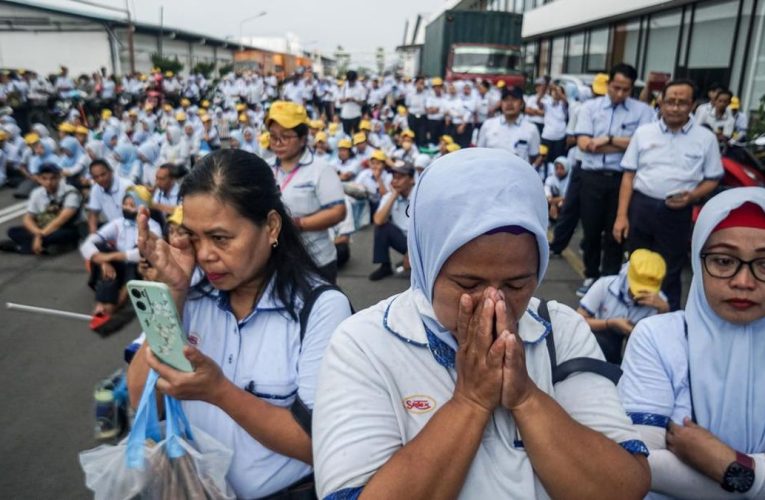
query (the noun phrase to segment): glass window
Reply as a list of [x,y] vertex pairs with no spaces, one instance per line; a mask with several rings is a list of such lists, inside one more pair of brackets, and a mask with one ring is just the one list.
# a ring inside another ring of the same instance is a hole
[[632,22],[619,24],[615,26],[613,38],[613,64],[624,63],[637,66],[637,61],[638,47],[640,35],[640,24],[638,20]]
[[571,73],[575,74],[583,72],[583,67],[585,43],[585,37],[583,32],[572,34],[569,39],[569,47],[566,59],[565,70],[566,73]]
[[603,28],[595,29],[591,30],[590,37],[587,61],[587,71],[590,72],[606,71],[609,36],[609,30],[607,26]]
[[651,16],[649,23],[648,34],[648,41],[646,53],[645,72],[646,75],[653,71],[674,74],[675,59],[679,34],[679,29],[681,21],[681,11],[678,9],[667,14]]
[[729,66],[738,9],[738,0],[708,5],[702,4],[696,6],[691,37],[689,60],[688,68],[724,68]]
[[525,45],[524,64],[524,71],[528,73],[532,78],[538,76],[538,68],[536,67],[537,51],[537,42],[533,41]]
[[564,37],[560,36],[553,39],[552,43],[552,47],[550,73],[551,76],[556,76],[564,72],[563,65],[564,61],[565,41]]
[[550,39],[544,39],[540,41],[539,56],[539,75],[544,75],[548,74],[548,69],[550,58],[549,59],[550,43]]

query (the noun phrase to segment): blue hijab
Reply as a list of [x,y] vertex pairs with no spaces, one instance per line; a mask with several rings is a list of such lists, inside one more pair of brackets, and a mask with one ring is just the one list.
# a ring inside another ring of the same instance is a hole
[[694,411],[698,423],[730,446],[744,453],[765,453],[765,371],[762,366],[765,361],[765,318],[743,325],[732,324],[716,315],[709,305],[704,290],[702,278],[703,268],[700,254],[714,228],[734,210],[749,201],[765,209],[765,189],[752,187],[728,190],[714,197],[704,206],[694,228],[691,253],[693,274],[685,315],[688,329],[689,367]]
[[29,165],[29,171],[32,175],[36,175],[43,164],[52,163],[58,166],[61,166],[61,158],[54,153],[49,143],[41,139],[40,143],[43,147],[43,151],[42,155],[32,155]]
[[79,162],[81,157],[85,153],[79,142],[74,137],[68,136],[61,140],[60,144],[60,148],[70,154],[68,155],[62,155],[60,165],[63,168],[68,168],[73,166]]
[[115,155],[119,156],[119,159],[115,158],[115,160],[119,162],[116,169],[119,176],[130,180],[134,174],[134,167],[136,162],[138,161],[136,147],[130,144],[120,144],[114,148]]
[[481,148],[468,148],[448,154],[434,161],[421,175],[415,187],[409,210],[408,247],[411,266],[411,287],[415,293],[415,300],[421,316],[427,328],[456,351],[457,345],[453,335],[438,323],[432,308],[434,283],[442,267],[449,257],[465,244],[486,233],[510,226],[521,228],[535,236],[539,254],[538,282],[541,283],[548,264],[549,249],[546,231],[548,212],[547,203],[539,176],[527,162],[504,150]]

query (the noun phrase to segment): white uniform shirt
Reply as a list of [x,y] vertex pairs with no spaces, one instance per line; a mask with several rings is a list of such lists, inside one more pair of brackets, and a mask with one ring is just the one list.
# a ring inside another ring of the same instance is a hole
[[711,106],[700,106],[695,113],[696,122],[701,126],[707,125],[714,132],[720,132],[727,137],[732,137],[735,130],[736,120],[729,109],[726,109],[722,116],[718,118],[715,108]]
[[[401,230],[406,235],[408,231],[409,217],[407,213],[410,200],[400,195],[396,195],[397,197],[392,206],[389,216],[389,222],[390,222]],[[395,193],[389,191],[382,198],[378,207],[377,212],[380,212],[394,194]]]
[[[297,171],[285,172],[278,167],[278,158],[274,163],[274,168],[277,184],[281,187],[283,201],[293,217],[304,217],[339,204],[344,204],[344,193],[342,184],[333,168],[324,160],[315,157],[311,150],[307,148],[298,163]],[[337,254],[328,230],[319,231],[305,231],[300,234],[309,253],[314,259],[318,266],[325,266],[336,260]]]
[[417,92],[416,88],[412,88],[412,91],[407,93],[405,100],[405,103],[408,110],[408,113],[418,118],[426,113],[425,103],[427,98],[427,94],[425,91]]
[[[138,233],[135,221],[128,221],[121,217],[107,223],[100,227],[96,233],[89,235],[80,248],[81,254],[86,261],[91,259],[95,254],[100,252],[96,244],[107,243],[112,244],[115,251],[126,253],[126,262],[137,263],[140,261],[140,253],[137,247],[137,237]],[[149,230],[158,237],[162,238],[162,231],[158,223],[151,218],[149,221]]]
[[538,129],[521,115],[512,123],[508,123],[504,115],[500,115],[485,121],[480,130],[477,146],[483,147],[504,149],[518,156],[528,162],[539,153],[540,139]]
[[[191,294],[184,304],[183,326],[190,343],[219,365],[224,376],[236,385],[274,406],[289,408],[298,396],[308,408],[313,408],[319,367],[331,334],[339,323],[350,315],[348,300],[339,292],[328,291],[320,295],[312,308],[304,338],[301,344],[299,322],[292,320],[275,292],[272,280],[250,314],[239,322],[230,309],[227,293],[213,291],[211,295]],[[282,489],[311,473],[311,467],[303,462],[277,453],[262,445],[219,408],[202,401],[183,401],[182,405],[190,423],[212,436],[235,453],[227,478],[238,498],[260,498]]]
[[157,188],[154,192],[152,198],[154,203],[159,203],[165,205],[177,206],[179,203],[179,194],[180,188],[179,184],[174,182],[171,187],[168,193],[163,192],[161,189]]
[[[525,104],[527,109],[540,110],[540,100],[537,94],[533,94],[525,97]],[[544,116],[536,116],[528,115],[528,120],[535,124],[544,124]],[[545,105],[545,112],[547,109],[547,105],[551,103],[552,99],[547,93],[541,99],[542,104]]]
[[[545,114],[543,118],[544,127],[541,136],[543,139],[557,141],[565,138],[567,126],[567,107],[565,101],[561,101],[555,102],[551,99],[545,106]],[[535,118],[527,115],[527,119]]]
[[[313,443],[316,482],[319,499],[336,492],[342,499],[360,491],[370,479],[395,453],[419,434],[438,409],[452,398],[455,386],[454,351],[426,329],[414,303],[414,295],[411,290],[381,302],[343,322],[332,337],[322,365],[313,420]],[[537,300],[533,300],[519,322],[519,334],[524,342],[527,371],[538,387],[555,399],[573,419],[605,435],[633,452],[648,452],[620,404],[615,386],[606,378],[590,373],[580,373],[560,382],[553,388],[551,367],[545,338],[550,332],[550,325],[536,316]],[[522,499],[549,498],[535,473],[510,412],[498,407],[493,414],[492,423],[486,426],[481,444],[469,468],[460,498],[493,499]],[[553,326],[558,364],[576,357],[604,358],[584,319],[566,306],[551,301],[549,308]]]
[[720,179],[724,174],[716,138],[713,133],[695,123],[692,117],[680,130],[674,133],[668,129],[663,120],[641,126],[635,133],[621,161],[622,169],[635,172],[634,189],[651,198],[664,199],[672,192],[693,190],[704,180]]
[[[347,81],[340,90],[340,99],[352,99],[356,101],[366,101],[367,95],[366,89],[357,81],[352,87]],[[361,116],[361,104],[353,101],[346,101],[341,104],[341,108],[340,115],[341,119],[354,119]]]
[[54,209],[58,212],[65,208],[79,210],[82,199],[78,190],[73,186],[68,184],[61,178],[56,194],[50,195],[44,187],[39,186],[31,191],[27,204],[27,212],[32,215],[39,215]]
[[[629,295],[628,291],[620,288],[620,283],[625,283],[616,275],[600,277],[590,288],[580,302],[580,306],[592,316],[599,319],[624,318],[634,324],[647,317],[657,314],[657,309],[637,304]],[[666,297],[663,293],[659,292],[662,299],[666,301]]]
[[450,96],[444,100],[444,107],[443,107],[445,114],[449,116],[452,124],[459,125],[472,122],[472,112],[465,101],[458,96]]
[[122,217],[122,202],[127,188],[133,185],[132,181],[114,175],[113,182],[108,191],[103,189],[100,185],[94,184],[91,189],[89,202],[87,207],[89,211],[98,212],[102,213],[107,222],[117,219]]
[[[443,120],[446,109],[446,97],[443,93],[441,96],[437,96],[433,93],[427,97],[425,102],[427,117],[427,119],[432,120]],[[427,113],[427,109],[432,108],[438,109],[436,113]]]

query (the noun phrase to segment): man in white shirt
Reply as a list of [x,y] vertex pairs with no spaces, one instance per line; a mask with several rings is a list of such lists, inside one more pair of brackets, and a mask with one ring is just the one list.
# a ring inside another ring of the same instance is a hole
[[723,143],[728,141],[732,137],[735,130],[736,120],[729,108],[733,96],[731,91],[725,88],[721,88],[716,94],[709,107],[700,106],[695,115],[696,122],[701,126],[709,127],[716,136],[719,142]]
[[127,188],[133,185],[131,181],[115,176],[110,165],[105,160],[97,159],[90,164],[89,170],[94,183],[91,189],[88,205],[88,227],[90,235],[98,230],[100,216],[103,214],[106,223],[122,217],[122,202]]
[[429,142],[435,144],[444,133],[445,101],[446,99],[443,93],[443,80],[438,77],[431,79],[432,90],[432,94],[426,98],[425,104],[427,116],[428,138]]
[[667,275],[662,288],[667,296],[672,311],[680,309],[681,291],[681,273],[686,260],[692,225],[692,205],[709,195],[716,188],[724,173],[715,136],[698,124],[690,114],[695,96],[695,86],[690,80],[676,80],[667,84],[662,95],[661,120],[638,127],[620,163],[624,171],[621,182],[617,214],[613,229],[613,236],[619,244],[626,238],[630,252],[643,247],[658,252],[667,262]]
[[540,141],[539,133],[536,127],[525,119],[522,111],[524,102],[522,89],[513,86],[503,89],[501,104],[502,114],[486,121],[480,129],[477,147],[499,148],[508,150],[528,162],[537,165],[538,161]]
[[472,111],[468,108],[468,104],[457,94],[457,90],[454,83],[449,83],[447,90],[447,96],[444,102],[445,124],[445,133],[452,136],[457,144],[464,148],[469,146],[471,137],[472,129],[470,127],[472,120]]
[[345,133],[351,135],[357,133],[362,114],[362,106],[366,104],[367,94],[366,89],[358,81],[358,74],[354,71],[348,71],[346,75],[346,82],[340,90],[340,98],[341,108],[340,115]]
[[427,97],[425,89],[425,83],[423,77],[417,77],[414,84],[407,93],[405,99],[408,115],[408,123],[409,127],[415,134],[414,138],[418,146],[422,146],[426,144],[427,140],[427,126],[426,109],[425,105]]

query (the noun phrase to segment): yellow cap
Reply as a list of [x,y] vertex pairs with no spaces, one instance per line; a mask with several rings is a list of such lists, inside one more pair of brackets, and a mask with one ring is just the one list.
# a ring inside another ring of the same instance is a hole
[[109,109],[103,109],[101,113],[101,115],[102,119],[106,120],[112,117],[112,111]]
[[597,73],[593,79],[592,88],[594,95],[605,95],[607,92],[607,87],[609,79],[609,75],[605,73]]
[[400,115],[405,115],[407,111],[407,109],[405,106],[401,105],[400,105],[398,106],[397,107],[397,113]]
[[310,120],[309,122],[309,126],[311,129],[315,129],[322,130],[325,126],[324,122],[319,119],[315,119],[317,120]]
[[152,103],[147,101],[144,106],[144,110],[148,111],[152,111],[154,108],[153,104]]
[[208,108],[210,103],[209,104],[209,100],[205,99],[201,101],[200,106],[203,108]]
[[212,120],[212,117],[208,114],[204,114],[200,116],[202,122],[207,122]]
[[138,114],[138,113],[137,109],[133,108],[129,110],[128,113],[129,116],[137,116]]
[[460,150],[461,148],[458,144],[454,143],[451,143],[446,146],[447,152],[454,152]]
[[163,109],[168,112],[172,111],[173,109],[172,105],[168,103],[167,103],[163,105]]
[[243,103],[238,103],[235,108],[237,112],[241,112],[247,109],[247,105]]
[[32,145],[40,141],[40,136],[36,133],[32,132],[25,135],[24,139],[27,145]]
[[0,141],[6,140],[8,137],[8,135],[4,130],[0,129]]
[[241,113],[240,113],[238,118],[239,122],[243,123],[247,123],[249,120],[249,116],[247,115],[248,114],[243,112]]
[[431,79],[431,85],[434,87],[443,85],[443,82],[442,78],[439,77],[435,77]]
[[739,97],[735,96],[734,95],[731,99],[730,105],[727,107],[732,110],[736,110],[740,109],[740,101]]
[[377,160],[382,161],[384,162],[387,158],[386,154],[381,150],[377,149],[379,150],[376,150],[372,153],[371,158]]
[[364,130],[371,131],[372,129],[371,122],[368,120],[361,120],[359,124],[359,130]]
[[353,135],[353,144],[354,146],[358,145],[367,141],[367,139],[366,134],[362,132],[359,132]]
[[89,129],[84,126],[80,125],[75,127],[75,132],[77,134],[89,135]]
[[266,121],[267,124],[274,121],[283,127],[289,129],[294,128],[302,124],[308,124],[308,119],[306,110],[303,106],[293,102],[285,101],[276,101],[270,106],[268,117]]
[[542,145],[539,146],[539,155],[546,155],[549,153],[549,149],[547,145],[542,144]]
[[407,129],[401,132],[401,137],[404,138],[414,139],[415,135],[415,134],[411,129]]
[[167,217],[167,223],[181,226],[183,219],[183,210],[182,205],[177,205],[169,217]]
[[168,71],[165,72],[165,77],[166,77],[170,78],[174,76],[174,74],[173,72],[168,70]]
[[152,194],[150,190],[146,187],[141,185],[134,185],[127,188],[126,192],[126,196],[131,196],[135,200],[137,205],[144,205],[150,208],[152,200]]
[[191,105],[191,104],[190,100],[186,98],[182,98],[180,101],[181,106],[183,107],[187,107]]
[[348,149],[352,148],[352,143],[350,139],[346,138],[342,139],[338,142],[337,147],[339,149],[343,148]]
[[446,143],[447,145],[451,144],[455,143],[454,142],[453,138],[449,135],[442,135],[440,138],[440,140]]
[[629,289],[633,295],[643,292],[657,293],[660,289],[664,278],[666,274],[666,262],[660,254],[646,249],[638,249],[633,251],[630,257],[627,278]]
[[139,80],[142,81],[146,81],[148,79],[147,75],[143,74],[139,75]]
[[259,137],[259,144],[262,149],[267,149],[270,145],[270,136],[269,132],[263,132]]
[[327,135],[325,132],[321,131],[315,134],[315,143],[322,142],[326,143],[328,139]]
[[62,122],[58,127],[58,131],[65,133],[74,133],[76,128],[75,125],[69,122]]
[[185,121],[187,118],[186,113],[182,111],[180,111],[176,113],[175,118],[178,121]]
[[497,84],[497,87],[500,88],[500,89],[505,87],[506,86],[506,82],[504,80],[500,80]]
[[328,130],[331,135],[334,135],[339,129],[339,124],[337,123],[330,123],[328,127]]

